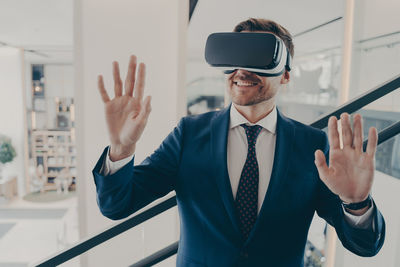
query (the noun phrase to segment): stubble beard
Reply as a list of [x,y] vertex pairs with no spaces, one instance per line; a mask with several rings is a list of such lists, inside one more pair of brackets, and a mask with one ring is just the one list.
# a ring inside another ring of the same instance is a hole
[[231,85],[231,88],[229,88],[231,99],[234,104],[242,106],[250,106],[258,104],[266,101],[270,99],[271,99],[271,96],[267,93],[269,92],[264,92],[265,88],[262,84],[257,90],[257,94],[251,98],[249,99],[245,99],[241,100],[241,97],[234,93],[233,85]]

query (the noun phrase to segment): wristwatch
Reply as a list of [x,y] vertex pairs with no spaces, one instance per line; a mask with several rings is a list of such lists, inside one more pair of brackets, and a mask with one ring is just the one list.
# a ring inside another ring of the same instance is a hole
[[342,201],[342,203],[343,207],[348,209],[351,210],[359,210],[364,208],[368,206],[369,207],[371,206],[372,200],[371,196],[369,194],[367,198],[363,201],[355,203],[349,203]]

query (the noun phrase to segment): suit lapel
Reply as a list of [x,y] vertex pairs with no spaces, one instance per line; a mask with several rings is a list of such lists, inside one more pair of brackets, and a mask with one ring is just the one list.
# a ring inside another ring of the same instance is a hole
[[240,231],[235,211],[234,201],[227,167],[227,142],[229,129],[230,111],[230,106],[214,116],[211,122],[211,148],[213,159],[213,163],[215,170],[215,174],[216,182],[222,198],[224,205],[229,216],[236,231],[240,234]]
[[277,109],[277,131],[276,142],[273,166],[270,180],[268,188],[258,217],[256,222],[245,244],[249,243],[262,223],[263,220],[268,219],[267,215],[271,205],[278,205],[275,200],[279,195],[284,186],[287,176],[288,166],[292,152],[293,145],[294,141],[295,132],[294,125],[285,117]]

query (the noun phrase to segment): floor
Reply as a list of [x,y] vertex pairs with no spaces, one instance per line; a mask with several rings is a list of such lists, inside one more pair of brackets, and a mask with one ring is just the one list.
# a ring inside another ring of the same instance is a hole
[[[6,203],[3,199],[0,204],[0,267],[22,267],[33,266],[34,264],[67,247],[78,241],[77,196],[72,197],[59,201],[47,203],[30,202],[19,198],[14,198]],[[79,266],[78,261],[76,260],[61,265],[74,267]]]

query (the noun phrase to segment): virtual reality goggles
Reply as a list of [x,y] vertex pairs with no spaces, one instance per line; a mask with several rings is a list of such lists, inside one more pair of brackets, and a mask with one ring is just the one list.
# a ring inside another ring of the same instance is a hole
[[241,32],[226,32],[222,33],[214,33],[209,36],[206,43],[205,54],[206,62],[213,67],[220,69],[226,74],[232,73],[238,69],[242,69],[247,70],[261,76],[278,76],[291,69],[291,57],[287,48],[282,40],[278,37],[271,33]]

